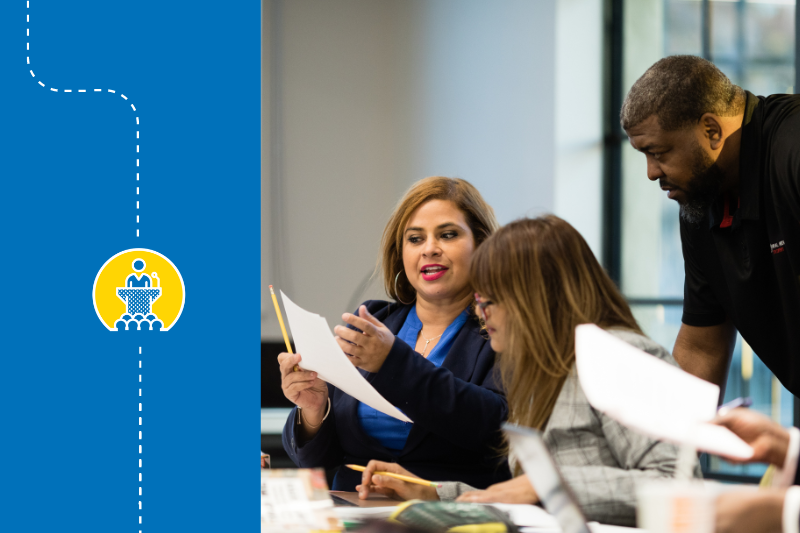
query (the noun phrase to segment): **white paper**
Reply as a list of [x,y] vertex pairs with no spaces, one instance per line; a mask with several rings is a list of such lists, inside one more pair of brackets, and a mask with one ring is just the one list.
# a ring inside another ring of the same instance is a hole
[[[619,526],[602,524],[595,522],[588,522],[589,529],[594,533],[647,533],[642,529]],[[558,527],[532,527],[522,526],[520,529],[520,533],[561,533],[562,530]]]
[[[587,522],[588,526],[592,533],[647,533],[642,529],[603,524],[595,522]],[[535,527],[522,526],[520,529],[520,533],[560,533],[563,531],[558,527]]]
[[384,519],[388,518],[397,510],[397,506],[375,507],[341,506],[334,507],[334,512],[339,519],[343,521],[349,521],[373,519]]
[[590,528],[593,533],[632,533],[636,532],[647,533],[642,529],[611,525],[596,523],[598,522],[589,522],[588,524]]
[[301,367],[305,370],[317,372],[319,378],[331,384],[361,402],[387,415],[405,422],[413,422],[411,420],[379,394],[364,378],[352,364],[337,343],[325,318],[305,310],[295,304],[281,291],[282,298],[288,321],[298,351],[302,356]]
[[586,324],[576,327],[576,364],[579,380],[590,404],[619,422],[653,438],[683,445],[689,445],[706,452],[744,460],[753,456],[753,450],[749,445],[726,428],[708,423],[716,415],[719,387],[703,380],[634,347],[592,324]]
[[559,525],[554,516],[538,506],[526,504],[513,504],[493,503],[488,504],[508,514],[511,520],[515,525],[523,527],[531,527],[552,529],[560,531]]

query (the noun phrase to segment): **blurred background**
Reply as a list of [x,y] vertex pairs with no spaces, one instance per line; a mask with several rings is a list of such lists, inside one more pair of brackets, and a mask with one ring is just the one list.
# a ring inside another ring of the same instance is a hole
[[[282,395],[275,356],[285,350],[267,285],[286,292],[296,303],[327,318],[331,327],[363,300],[387,297],[374,272],[381,232],[395,203],[414,181],[433,174],[460,177],[473,183],[494,208],[501,223],[550,211],[569,221],[580,231],[628,299],[645,333],[671,350],[680,325],[684,276],[678,224],[678,206],[646,179],[645,158],[630,147],[617,119],[623,97],[638,77],[655,61],[670,54],[694,54],[715,62],[735,83],[756,94],[794,93],[797,75],[796,0],[348,0],[262,0],[262,449],[273,455],[273,467],[293,466],[283,453],[279,437],[290,405]],[[725,399],[752,396],[756,409],[787,426],[796,421],[795,401],[740,337],[733,356]],[[739,482],[757,479],[764,471],[759,465],[733,465],[705,456],[702,463],[707,476]]]

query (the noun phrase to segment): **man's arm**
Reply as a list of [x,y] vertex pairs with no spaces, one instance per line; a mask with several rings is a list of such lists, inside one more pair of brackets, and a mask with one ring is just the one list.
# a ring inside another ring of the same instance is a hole
[[736,331],[731,322],[729,318],[723,323],[715,326],[699,327],[682,324],[677,337],[672,354],[682,369],[696,376],[720,386],[722,395],[724,394],[725,384],[728,369],[736,339]]
[[[784,501],[786,497],[786,489],[761,489],[757,491],[728,491],[719,496],[716,502],[716,508],[715,533],[778,533],[792,531],[794,528],[788,528],[783,523],[784,509]],[[797,521],[797,516],[791,516],[792,520]]]

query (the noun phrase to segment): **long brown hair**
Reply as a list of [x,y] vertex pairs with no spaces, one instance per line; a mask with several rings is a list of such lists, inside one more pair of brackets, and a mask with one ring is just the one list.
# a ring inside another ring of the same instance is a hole
[[413,212],[423,204],[435,199],[452,201],[464,215],[467,223],[473,234],[476,247],[484,242],[498,227],[494,212],[474,186],[464,179],[436,176],[424,178],[413,184],[396,206],[383,232],[377,268],[382,268],[385,289],[389,297],[397,301],[412,302],[417,294],[405,275],[402,255],[403,235],[407,224]]
[[476,291],[483,297],[503,306],[506,313],[504,352],[498,355],[498,366],[509,404],[509,421],[542,430],[546,425],[562,387],[573,366],[575,358],[574,333],[576,325],[592,323],[604,328],[622,328],[642,333],[625,299],[600,265],[583,237],[567,222],[553,215],[547,215],[533,219],[521,219],[504,226],[484,242],[474,254],[471,263],[471,282]]

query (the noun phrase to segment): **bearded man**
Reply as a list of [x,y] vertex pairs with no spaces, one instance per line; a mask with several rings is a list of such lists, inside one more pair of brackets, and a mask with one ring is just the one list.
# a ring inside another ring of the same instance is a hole
[[800,182],[800,95],[755,96],[735,85],[710,62],[695,56],[671,56],[658,61],[633,85],[621,109],[621,123],[633,147],[647,156],[647,175],[680,204],[680,229],[685,267],[684,303],[681,327],[672,353],[683,369],[723,387],[738,331],[790,392],[800,394]]

